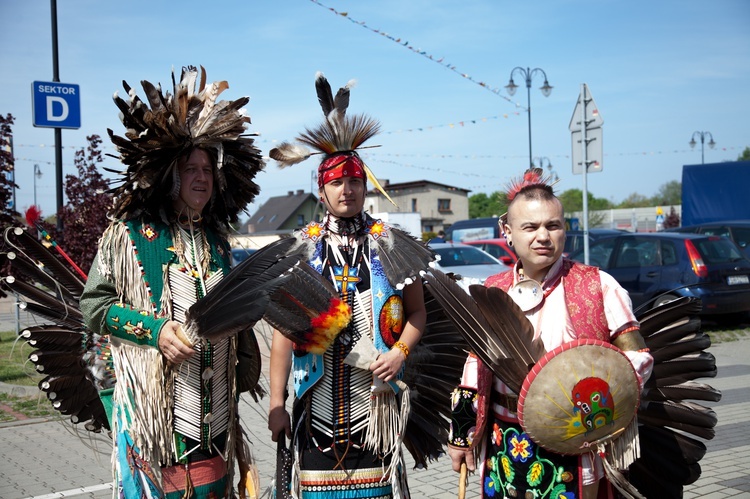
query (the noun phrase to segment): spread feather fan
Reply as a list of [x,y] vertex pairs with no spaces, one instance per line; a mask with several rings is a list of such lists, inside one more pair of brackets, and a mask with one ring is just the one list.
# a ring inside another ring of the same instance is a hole
[[708,440],[713,438],[717,417],[714,411],[702,404],[706,402],[715,402],[721,400],[721,392],[706,384],[695,380],[700,378],[715,377],[717,373],[715,357],[707,351],[711,343],[709,337],[701,331],[701,321],[696,315],[701,309],[700,301],[694,298],[682,298],[649,310],[635,313],[641,325],[641,333],[654,358],[653,374],[645,385],[637,415],[640,426],[641,457],[630,466],[628,479],[646,497],[681,498],[684,486],[695,482],[701,474],[700,461],[706,453],[706,445],[697,438]]
[[427,287],[444,308],[446,314],[453,322],[472,350],[493,372],[500,379],[514,391],[518,393],[529,370],[545,353],[541,340],[534,340],[533,328],[520,309],[507,294],[497,288],[487,288],[477,285],[470,286],[468,295],[452,277],[434,269],[425,275]]
[[114,379],[108,357],[108,339],[85,329],[78,303],[84,284],[78,275],[72,271],[52,252],[24,229],[17,227],[5,228],[3,236],[10,250],[6,255],[10,263],[7,275],[3,276],[2,285],[22,296],[25,309],[41,319],[45,323],[26,328],[21,333],[21,338],[34,348],[29,357],[37,372],[45,376],[38,385],[58,412],[70,417],[72,423],[81,423],[88,430],[97,432],[109,428],[105,411],[98,394],[99,390],[113,387]]
[[214,341],[244,330],[262,318],[298,345],[307,345],[312,351],[325,350],[350,320],[351,311],[348,305],[341,301],[333,286],[304,262],[301,255],[294,252],[295,238],[286,238],[270,244],[254,253],[231,271],[217,286],[188,310],[183,330],[191,344],[202,338]]

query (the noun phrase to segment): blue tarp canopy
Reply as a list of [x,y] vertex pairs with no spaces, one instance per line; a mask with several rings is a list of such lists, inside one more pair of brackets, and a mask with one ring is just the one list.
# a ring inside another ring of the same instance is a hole
[[750,161],[691,165],[684,165],[682,177],[682,225],[685,226],[718,221],[750,219]]

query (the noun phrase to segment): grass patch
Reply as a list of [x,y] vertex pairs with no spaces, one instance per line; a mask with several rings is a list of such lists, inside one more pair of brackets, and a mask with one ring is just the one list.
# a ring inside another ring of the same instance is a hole
[[750,337],[750,328],[745,329],[723,330],[707,330],[706,332],[711,339],[712,344],[736,341]]
[[35,371],[33,364],[27,362],[28,356],[34,349],[27,344],[23,340],[16,341],[17,337],[14,331],[8,331],[6,332],[0,332],[0,381],[8,384],[30,386],[35,386],[44,377]]
[[[34,349],[23,341],[16,341],[17,337],[14,331],[0,332],[0,381],[11,385],[36,386],[44,376],[36,372],[33,365],[27,361],[29,355]],[[38,396],[23,397],[0,392],[0,405],[5,406],[11,410],[0,410],[0,422],[6,422],[13,421],[18,419],[14,413],[19,413],[29,418],[37,418],[58,415],[44,394],[39,390]]]
[[13,413],[18,413],[23,414],[26,418],[57,417],[61,414],[53,408],[52,405],[43,394],[39,392],[40,396],[36,397],[20,397],[4,393],[0,393],[0,405],[9,407],[12,411],[0,410],[0,422],[8,422],[20,419]]

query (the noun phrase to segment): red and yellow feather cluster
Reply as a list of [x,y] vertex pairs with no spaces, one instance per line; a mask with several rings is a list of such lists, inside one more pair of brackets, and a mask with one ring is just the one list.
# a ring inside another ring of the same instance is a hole
[[348,304],[339,298],[332,298],[328,310],[311,319],[311,331],[305,334],[305,344],[301,346],[305,349],[303,350],[316,354],[323,354],[333,342],[342,329],[346,327],[351,319],[351,309]]

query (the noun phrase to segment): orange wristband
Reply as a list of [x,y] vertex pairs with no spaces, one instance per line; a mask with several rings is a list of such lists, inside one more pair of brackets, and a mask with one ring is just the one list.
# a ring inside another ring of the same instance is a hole
[[408,358],[409,353],[409,349],[407,345],[401,341],[397,341],[393,346],[394,348],[398,348],[403,354],[405,359]]

